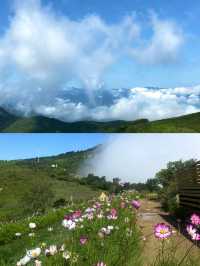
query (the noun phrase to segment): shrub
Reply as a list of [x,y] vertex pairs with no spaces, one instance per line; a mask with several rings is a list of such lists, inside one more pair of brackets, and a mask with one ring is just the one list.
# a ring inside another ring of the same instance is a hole
[[53,203],[53,207],[55,208],[59,208],[65,206],[66,206],[67,202],[65,199],[62,198],[57,200]]
[[36,179],[33,183],[30,189],[23,194],[21,201],[24,208],[25,213],[44,213],[47,208],[50,207],[53,201],[54,195],[52,190],[52,186],[50,182],[46,180]]

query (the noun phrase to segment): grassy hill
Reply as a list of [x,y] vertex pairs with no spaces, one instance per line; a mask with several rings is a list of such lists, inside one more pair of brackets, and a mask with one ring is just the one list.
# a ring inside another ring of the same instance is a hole
[[7,127],[2,130],[3,133],[21,133],[19,132],[27,133],[63,133],[82,133],[86,132],[90,133],[105,132],[111,133],[110,132],[116,133],[114,132],[119,132],[130,125],[135,125],[147,122],[147,120],[138,120],[134,122],[119,121],[103,122],[95,122],[91,121],[75,122],[69,123],[50,118],[39,116],[34,117],[26,118],[20,118],[16,120],[11,124]]
[[77,174],[80,164],[93,153],[93,149],[76,152],[70,152],[56,156],[40,158],[40,159],[32,158],[34,159],[11,161],[0,161],[0,222],[7,221],[14,219],[20,219],[23,215],[24,210],[20,200],[39,182],[46,182],[51,185],[54,196],[53,203],[60,199],[64,199],[68,201],[73,199],[77,202],[84,199],[88,199],[96,195],[97,192],[93,189],[86,185],[81,185],[79,181],[79,177]]
[[75,122],[69,123],[60,121],[56,119],[40,116],[28,117],[24,118],[15,116],[0,108],[0,132],[7,133],[63,133],[85,133],[83,132],[94,133],[98,132],[107,133],[149,133],[191,133],[200,132],[200,113],[196,113],[179,117],[173,118],[154,121],[148,121],[147,119],[143,119],[132,121],[117,121],[105,122],[85,121]]
[[124,128],[123,132],[147,133],[199,133],[200,131],[200,113],[193,113],[195,114],[191,114],[174,118],[159,120],[151,122],[142,123],[135,125],[128,125],[128,127]]
[[11,125],[13,123],[17,120],[17,117],[4,110],[3,108],[0,108],[0,132]]

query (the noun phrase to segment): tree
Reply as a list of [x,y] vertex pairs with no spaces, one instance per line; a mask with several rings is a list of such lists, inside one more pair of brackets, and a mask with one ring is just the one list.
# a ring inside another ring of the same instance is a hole
[[181,161],[170,162],[167,164],[167,168],[161,170],[156,174],[156,178],[158,182],[158,184],[160,184],[162,188],[160,191],[160,195],[162,206],[167,210],[171,212],[175,212],[178,210],[178,206],[176,196],[179,192],[179,189],[181,185],[187,183],[188,180],[192,180],[195,181],[196,176],[196,172],[195,165],[196,161],[192,159],[190,160],[185,161],[179,160]]
[[158,190],[159,188],[158,183],[158,179],[154,178],[155,179],[148,179],[146,182],[146,189],[151,192],[159,191]]
[[22,197],[22,203],[24,207],[24,211],[27,213],[43,213],[45,212],[47,208],[51,206],[54,198],[54,194],[52,190],[52,186],[50,182],[47,180],[35,179],[30,188]]

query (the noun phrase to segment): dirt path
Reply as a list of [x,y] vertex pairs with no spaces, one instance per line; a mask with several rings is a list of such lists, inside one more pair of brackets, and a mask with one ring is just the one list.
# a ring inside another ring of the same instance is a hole
[[[154,225],[163,222],[168,224],[166,220],[162,217],[169,217],[168,213],[166,213],[161,210],[159,202],[144,200],[142,200],[142,204],[140,209],[138,213],[138,223],[146,240],[144,240],[144,246],[143,257],[145,258],[144,263],[145,266],[150,265],[154,261],[159,248],[160,248],[161,242],[156,239],[153,234]],[[174,241],[174,243],[180,243],[179,246],[177,253],[177,258],[181,258],[192,244],[192,242],[188,240],[188,239],[178,232],[177,228],[172,227],[174,234],[172,240],[166,240],[169,241]],[[196,257],[200,255],[200,249],[196,247],[192,249],[191,254]]]

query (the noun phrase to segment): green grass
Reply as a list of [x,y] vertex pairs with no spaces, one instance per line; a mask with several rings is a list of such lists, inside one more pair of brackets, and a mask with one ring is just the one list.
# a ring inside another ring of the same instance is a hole
[[200,132],[200,113],[196,113],[174,118],[159,120],[150,122],[146,119],[142,119],[133,121],[119,121],[103,122],[87,121],[68,123],[63,122],[56,119],[49,118],[41,116],[30,117],[26,118],[16,117],[8,113],[2,109],[0,109],[0,132],[9,133],[17,132],[32,133],[32,132],[39,133],[57,132],[70,133],[80,133],[84,132],[93,133],[99,132],[110,133],[114,133],[118,132],[125,133],[191,133]]
[[[0,184],[3,190],[0,194],[0,222],[2,221],[11,220],[15,218],[23,216],[23,207],[21,204],[21,198],[25,192],[29,190],[34,184],[33,180],[21,177],[23,178],[17,179],[6,179]],[[61,198],[68,200],[74,199],[74,201],[79,201],[91,198],[98,193],[87,186],[81,185],[75,182],[61,181],[47,177],[44,177],[51,182],[53,191],[54,191],[55,197],[54,201],[55,201]]]
[[[38,164],[35,159],[17,161],[12,161],[8,162],[0,161],[0,222],[3,222],[23,217],[24,213],[24,209],[21,200],[26,192],[27,193],[35,184],[35,182],[43,182],[44,180],[50,183],[54,194],[54,202],[62,198],[66,200],[66,201],[73,200],[77,202],[82,200],[86,200],[96,195],[98,192],[88,186],[79,184],[79,180],[76,174],[81,164],[93,150],[87,150],[89,151],[75,152],[71,152],[51,157],[41,158]],[[54,169],[50,166],[53,164],[57,164],[59,168]]]
[[137,126],[133,125],[128,126],[125,130],[125,132],[148,133],[195,133],[200,132],[200,113],[194,113],[196,114],[192,114],[180,117],[161,120],[145,123],[138,125]]

